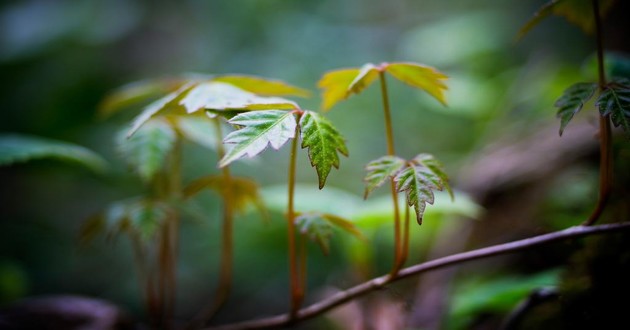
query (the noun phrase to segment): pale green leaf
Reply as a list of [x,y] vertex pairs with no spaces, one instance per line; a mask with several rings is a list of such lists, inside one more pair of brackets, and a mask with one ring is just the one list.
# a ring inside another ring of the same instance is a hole
[[118,141],[118,149],[125,160],[139,175],[145,181],[149,181],[163,168],[169,153],[172,149],[177,138],[176,133],[166,120],[156,118],[149,121],[132,136],[126,139],[124,135],[119,136]]
[[574,116],[576,114],[582,109],[585,103],[592,98],[598,85],[594,83],[578,83],[571,86],[564,91],[562,96],[555,102],[555,107],[559,108],[557,113],[557,117],[560,118],[561,122],[559,133],[561,135],[568,124]]
[[604,116],[610,115],[611,120],[615,127],[621,126],[630,138],[630,80],[626,79],[620,79],[609,84],[605,90],[601,94],[597,100],[596,105],[599,109],[601,115]]
[[240,158],[246,156],[251,158],[262,152],[269,145],[276,150],[281,147],[290,139],[295,137],[295,131],[297,125],[294,114],[290,111],[272,110],[241,113],[233,118],[228,122],[234,125],[242,126],[242,128],[228,134],[224,140],[224,143],[233,145],[220,162],[218,166],[223,167]]
[[0,135],[0,166],[8,165],[41,159],[56,159],[81,165],[98,172],[102,172],[106,168],[107,164],[103,158],[94,152],[84,147],[66,142],[27,135],[9,134],[5,135]]
[[184,85],[174,92],[148,105],[133,121],[130,129],[126,137],[131,137],[137,130],[149,120],[160,112],[170,110],[176,109],[178,106],[177,102],[187,94],[191,89],[197,85],[197,82],[189,82]]
[[446,102],[444,91],[448,88],[443,81],[447,79],[448,77],[434,68],[429,66],[415,63],[391,63],[386,66],[386,71],[399,80],[409,85],[423,90],[432,96],[445,106]]
[[330,172],[332,167],[339,168],[339,152],[347,157],[348,151],[343,138],[328,119],[317,113],[310,111],[304,111],[301,117],[300,122],[302,144],[301,148],[308,148],[308,153],[311,164],[317,171],[320,190],[324,187],[327,177]]
[[181,99],[180,104],[185,108],[188,113],[193,113],[203,109],[222,110],[257,110],[286,109],[290,110],[300,108],[295,102],[279,97],[263,97],[244,90],[228,83],[212,81],[199,84],[193,88]]
[[260,95],[291,95],[305,97],[310,97],[310,91],[291,85],[279,80],[271,79],[248,75],[225,75],[223,76],[214,77],[213,81],[228,83],[250,92]]
[[380,68],[371,63],[367,63],[361,67],[356,77],[355,77],[347,88],[347,93],[346,97],[353,93],[358,94],[366,88],[375,80],[379,77],[380,72]]
[[426,204],[433,204],[434,200],[434,195],[433,190],[442,190],[446,188],[452,199],[453,195],[448,184],[448,180],[439,163],[431,155],[421,154],[412,160],[413,165],[407,167],[399,173],[394,179],[398,191],[406,193],[407,204],[414,207],[418,223],[421,224]]
[[184,190],[184,197],[189,198],[195,195],[205,189],[211,189],[219,193],[225,199],[229,198],[235,211],[244,212],[247,210],[248,205],[252,205],[266,218],[267,211],[260,195],[257,183],[253,180],[248,178],[231,176],[228,180],[222,175],[211,175],[199,178],[191,182]]
[[363,240],[363,236],[353,223],[349,220],[330,214],[315,212],[308,212],[300,214],[296,217],[295,222],[301,233],[319,245],[325,255],[329,254],[330,246],[330,239],[333,234],[333,225]]
[[369,193],[390,179],[396,176],[403,168],[406,164],[405,160],[396,156],[384,156],[368,163],[366,167],[367,172],[368,172],[364,179],[367,186],[364,194],[364,198],[367,198]]
[[323,100],[322,109],[326,111],[333,107],[338,102],[347,98],[348,96],[348,88],[360,72],[360,70],[355,68],[350,69],[341,69],[332,71],[325,73],[318,83],[318,88],[323,89],[322,96]]
[[101,117],[107,117],[123,109],[165,94],[175,91],[186,83],[183,79],[170,78],[172,79],[155,79],[139,81],[128,84],[118,88],[106,96],[104,100],[100,103],[98,111]]
[[210,119],[204,116],[176,116],[175,121],[178,130],[184,138],[194,143],[212,150],[216,149],[217,143],[217,139],[215,126],[211,121],[217,119]]

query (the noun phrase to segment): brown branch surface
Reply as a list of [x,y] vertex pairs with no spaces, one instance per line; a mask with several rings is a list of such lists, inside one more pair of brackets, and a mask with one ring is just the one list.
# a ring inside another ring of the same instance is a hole
[[519,240],[455,254],[401,269],[396,276],[387,275],[375,278],[335,294],[321,301],[299,310],[293,319],[289,314],[284,314],[256,320],[247,321],[209,328],[206,329],[211,330],[259,329],[279,327],[315,317],[367,293],[384,287],[388,284],[402,279],[418,275],[425,272],[469,261],[518,251],[557,241],[617,231],[630,229],[630,222],[610,224],[591,226],[576,226],[563,230]]

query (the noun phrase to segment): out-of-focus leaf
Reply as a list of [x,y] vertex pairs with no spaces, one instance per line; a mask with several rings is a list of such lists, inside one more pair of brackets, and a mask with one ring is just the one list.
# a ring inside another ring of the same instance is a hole
[[240,158],[246,156],[252,158],[261,152],[269,145],[276,150],[283,146],[288,140],[295,137],[295,130],[297,125],[295,117],[291,111],[273,110],[249,112],[238,114],[228,122],[234,125],[242,126],[242,128],[228,134],[224,140],[225,144],[235,144],[220,161],[219,166],[223,167]]
[[291,95],[303,97],[309,97],[310,93],[309,91],[286,83],[280,80],[270,79],[255,76],[245,75],[227,75],[223,76],[219,76],[213,79],[212,81],[228,83],[236,86],[244,90],[260,95]]
[[184,85],[174,92],[148,105],[133,121],[130,129],[127,135],[128,138],[132,136],[138,129],[159,112],[168,110],[177,109],[177,102],[189,92],[193,88],[199,83],[195,82],[189,82]]
[[227,199],[228,190],[230,193],[230,199],[235,210],[241,212],[245,212],[248,205],[252,205],[266,218],[267,211],[259,192],[257,182],[248,178],[231,176],[228,183],[223,175],[212,175],[202,177],[191,182],[184,190],[184,197],[189,198],[195,195],[204,189],[213,189]]
[[188,113],[193,113],[203,109],[224,110],[255,110],[286,109],[288,110],[300,108],[295,102],[279,97],[263,97],[244,90],[228,83],[212,81],[198,84],[188,92],[186,96],[181,99],[180,104],[183,105]]
[[596,104],[602,116],[610,115],[611,120],[615,127],[621,126],[630,138],[630,79],[618,79],[608,85],[606,89],[601,94],[597,100]]
[[317,113],[310,111],[304,111],[300,120],[302,148],[308,148],[308,153],[311,164],[316,169],[318,176],[320,190],[324,187],[327,177],[330,172],[332,167],[339,168],[339,159],[338,152],[346,156],[348,155],[348,151],[344,139],[328,119]]
[[101,103],[98,110],[100,116],[104,118],[109,116],[125,108],[156,97],[175,91],[185,84],[184,79],[153,79],[135,82],[122,86],[110,93]]
[[434,195],[433,190],[443,190],[445,187],[452,197],[452,193],[448,184],[448,180],[439,163],[433,156],[426,154],[420,154],[412,160],[413,165],[407,167],[398,173],[394,179],[399,192],[406,192],[407,204],[414,207],[418,223],[421,224],[424,211],[427,203],[432,205],[434,201]]
[[340,101],[346,99],[348,96],[347,89],[361,71],[355,68],[350,69],[343,69],[326,72],[318,83],[318,87],[324,91],[322,96],[323,100],[322,109],[325,111],[329,110],[333,106]]
[[[520,39],[545,18],[551,14],[565,17],[570,22],[579,27],[587,33],[592,33],[594,29],[594,18],[592,0],[552,0],[543,5],[534,15],[519,31],[516,39]],[[600,15],[603,17],[609,11],[616,0],[600,0]]]
[[384,183],[389,179],[395,177],[402,169],[405,165],[406,161],[403,159],[396,156],[384,156],[368,163],[366,167],[367,172],[368,172],[363,181],[367,184],[363,198],[367,198],[369,193]]
[[555,107],[558,107],[557,117],[560,118],[561,122],[559,133],[561,135],[566,127],[573,117],[576,114],[581,110],[586,102],[593,96],[595,91],[597,88],[597,84],[593,83],[577,83],[566,89],[563,94],[555,103]]
[[40,159],[50,158],[78,164],[97,172],[101,172],[106,168],[107,164],[103,158],[94,152],[84,147],[66,142],[25,135],[11,134],[9,135],[0,135],[0,166]]
[[432,67],[415,63],[391,63],[386,66],[386,71],[397,79],[411,86],[424,90],[445,106],[446,102],[444,92],[447,88],[443,81],[448,78],[447,76]]
[[347,93],[348,95],[352,93],[358,94],[368,87],[372,82],[378,78],[380,71],[378,67],[371,63],[367,63],[361,67],[356,77],[355,77],[347,88]]
[[158,118],[149,121],[131,137],[126,139],[122,133],[118,139],[118,149],[126,161],[139,175],[145,181],[150,181],[164,166],[167,156],[173,147],[177,137],[176,132],[165,120]]
[[[295,209],[298,212],[306,212],[316,210],[325,213],[337,214],[343,217],[348,218],[366,206],[363,200],[358,196],[349,192],[330,186],[324,191],[311,184],[296,184],[294,195]],[[287,199],[288,198],[286,185],[276,185],[262,188],[262,195],[266,205],[269,210],[282,214],[286,213]]]
[[300,232],[319,245],[325,255],[329,254],[330,246],[330,239],[333,234],[333,225],[361,239],[364,237],[352,222],[335,215],[316,212],[306,212],[298,215],[295,220],[296,224],[299,228]]
[[211,121],[217,119],[212,119],[202,116],[178,116],[176,119],[176,124],[178,130],[184,138],[199,145],[213,150],[216,149],[217,142],[216,131],[215,127]]

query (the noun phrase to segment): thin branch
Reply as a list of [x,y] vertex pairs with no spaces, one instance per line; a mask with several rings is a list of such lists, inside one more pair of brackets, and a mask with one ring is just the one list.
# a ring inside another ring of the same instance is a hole
[[425,272],[465,262],[518,251],[562,240],[630,229],[630,222],[610,224],[591,226],[576,226],[563,230],[519,240],[455,254],[401,269],[396,276],[385,275],[365,282],[333,295],[326,299],[299,310],[293,319],[288,314],[284,314],[262,319],[247,321],[209,328],[207,330],[229,330],[275,328],[299,321],[306,320],[317,316],[367,293],[384,287],[388,284],[402,279],[418,275]]

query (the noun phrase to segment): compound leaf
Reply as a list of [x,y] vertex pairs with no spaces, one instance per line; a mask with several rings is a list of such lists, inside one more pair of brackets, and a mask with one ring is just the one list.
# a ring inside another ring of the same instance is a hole
[[353,93],[358,94],[368,87],[372,82],[378,78],[380,71],[378,67],[371,63],[367,63],[360,68],[358,73],[347,88],[347,93],[346,97]]
[[118,149],[126,161],[139,175],[145,181],[150,181],[163,167],[169,153],[172,149],[177,138],[176,133],[172,127],[164,120],[157,118],[149,121],[131,137],[128,139],[121,135],[118,140]]
[[344,139],[328,119],[317,113],[310,111],[304,111],[300,120],[302,148],[308,148],[308,153],[311,164],[316,170],[318,177],[320,190],[324,187],[327,177],[330,172],[332,167],[339,168],[339,152],[347,157],[348,151]]
[[106,96],[104,100],[100,103],[98,111],[101,117],[107,117],[125,108],[161,95],[175,91],[185,84],[185,80],[172,78],[173,79],[155,79],[138,81],[120,87],[115,90]]
[[213,79],[213,81],[218,82],[228,83],[250,92],[260,95],[290,95],[304,97],[310,97],[310,91],[291,85],[279,80],[270,79],[248,75],[225,75],[223,76],[219,76]]
[[434,201],[434,195],[433,190],[443,190],[445,187],[453,197],[445,174],[441,169],[441,165],[431,155],[425,154],[421,154],[412,160],[412,165],[407,167],[399,173],[394,179],[398,192],[406,192],[407,204],[414,207],[418,223],[421,224],[424,211],[427,203],[432,205]]
[[224,140],[225,144],[235,144],[220,161],[219,166],[223,167],[240,158],[246,156],[251,158],[263,151],[268,145],[277,150],[290,139],[295,137],[295,131],[297,124],[292,111],[272,110],[241,113],[233,118],[228,122],[234,125],[242,126],[242,128],[228,134]]
[[573,117],[576,114],[581,110],[586,102],[591,99],[594,93],[597,88],[597,84],[593,83],[577,83],[566,89],[563,94],[555,103],[555,107],[559,108],[557,113],[557,117],[560,118],[561,122],[559,133],[561,135],[566,127]]
[[[249,204],[253,205],[262,215],[266,217],[267,211],[260,195],[257,183],[255,181],[248,178],[231,176],[227,182],[225,177],[221,175],[211,175],[199,178],[191,182],[184,190],[184,197],[189,198],[195,195],[205,189],[211,189],[219,193],[224,198],[230,198],[232,205],[236,211],[244,212]],[[229,191],[230,197],[227,196]]]
[[0,166],[40,159],[50,158],[79,164],[97,172],[103,171],[106,167],[107,163],[103,158],[94,152],[84,147],[66,142],[25,135],[9,134],[11,135],[0,135]]
[[424,90],[445,106],[446,102],[444,92],[447,88],[443,81],[448,78],[447,76],[432,67],[414,63],[391,63],[386,66],[386,71],[399,80],[411,86]]
[[596,101],[596,105],[599,109],[601,115],[603,116],[610,115],[611,120],[615,127],[621,126],[630,138],[630,80],[626,79],[619,79],[609,84]]
[[[181,99],[180,104],[186,109],[187,113],[193,113],[203,109],[222,110],[259,110],[282,109],[295,109],[299,107],[296,103],[286,99],[278,97],[263,97],[247,91],[228,83],[212,81],[199,84],[193,88]],[[212,111],[208,114],[214,114]]]
[[333,225],[361,239],[364,237],[352,222],[341,217],[330,214],[315,212],[309,212],[300,214],[296,217],[295,222],[301,233],[319,245],[325,255],[328,255],[330,248],[330,239],[333,234]]
[[364,195],[366,199],[369,193],[384,183],[389,179],[394,177],[402,170],[406,163],[405,160],[396,156],[384,156],[368,163],[366,167],[367,172],[368,172],[364,179],[367,186]]
[[318,83],[318,87],[324,91],[322,96],[323,100],[322,109],[325,111],[329,110],[333,106],[340,101],[345,99],[349,96],[348,92],[348,88],[358,75],[361,70],[354,68],[350,69],[342,69],[326,72]]

